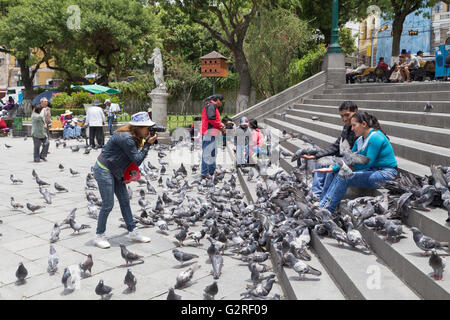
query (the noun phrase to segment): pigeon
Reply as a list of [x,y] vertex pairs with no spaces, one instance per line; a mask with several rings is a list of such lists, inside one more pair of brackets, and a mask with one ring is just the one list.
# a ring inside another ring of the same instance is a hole
[[149,181],[147,181],[147,190],[149,194],[157,194],[156,189],[151,185]]
[[53,243],[59,240],[60,228],[59,224],[56,221],[55,223],[50,236],[50,242]]
[[222,255],[218,252],[216,252],[216,253],[210,256],[210,258],[212,266],[212,274],[214,279],[219,279],[223,265],[223,259]]
[[169,288],[167,298],[167,300],[181,300],[181,296],[175,293],[173,288]]
[[287,258],[290,263],[291,266],[299,275],[298,281],[302,279],[300,276],[303,276],[303,279],[304,279],[305,274],[310,274],[318,276],[322,275],[320,271],[312,267],[300,260],[296,258],[295,257],[292,253],[288,252],[287,254]]
[[432,106],[430,102],[427,102],[424,108],[424,112],[432,112],[430,111],[434,108],[433,105]]
[[265,297],[269,294],[272,288],[275,281],[276,280],[272,277],[268,279],[266,283],[261,283],[254,287],[247,288],[247,292],[241,294],[242,297],[243,295],[245,299],[251,296],[256,298],[260,298]]
[[449,246],[448,242],[439,242],[427,236],[423,235],[421,231],[417,228],[412,226],[411,230],[413,233],[413,237],[414,241],[419,248],[424,251],[423,255],[427,255],[428,251],[432,250],[433,249],[448,250]]
[[20,262],[17,270],[16,271],[15,275],[17,279],[19,284],[23,284],[25,281],[26,276],[27,278],[28,273],[27,269],[25,267],[22,262]]
[[13,146],[11,146],[7,144],[5,144],[5,147],[8,149],[12,147]]
[[61,164],[60,163],[58,167],[62,172],[64,170],[64,166]]
[[52,202],[50,194],[47,189],[42,189],[42,191],[40,187],[40,191],[43,196],[45,201],[47,204],[51,204]]
[[129,199],[132,200],[133,195],[133,191],[130,187],[129,185],[127,188]]
[[62,192],[69,192],[67,189],[55,182],[54,186],[57,191]]
[[197,245],[201,245],[200,242],[201,239],[203,239],[206,233],[206,231],[205,230],[201,230],[196,232],[191,232],[188,234],[190,238],[196,241]]
[[363,246],[368,250],[369,250],[369,246],[363,238],[361,234],[358,230],[354,229],[353,223],[349,220],[347,223],[347,243],[353,248],[354,248],[358,245],[362,245]]
[[29,203],[26,204],[26,205],[29,210],[33,213],[38,210],[44,208],[44,206],[34,205],[33,205]]
[[90,181],[86,181],[86,187],[90,189],[98,189],[98,188],[94,182]]
[[387,237],[383,239],[386,241],[387,240],[394,243],[400,241],[398,240],[404,233],[401,224],[396,224],[393,220],[386,220],[386,221],[384,225],[384,229],[386,233]]
[[70,218],[69,220],[69,224],[72,229],[74,230],[73,233],[77,232],[79,234],[80,231],[88,228],[92,228],[89,225],[83,224],[80,225],[76,223],[74,219]]
[[74,176],[79,174],[80,173],[76,171],[71,168],[69,170],[72,175]]
[[50,274],[54,274],[56,272],[58,263],[59,261],[58,255],[56,252],[56,251],[52,245],[50,245],[50,252],[48,260],[48,271]]
[[72,151],[73,152],[78,152],[80,150],[79,146],[70,146],[70,148]]
[[197,264],[196,265],[182,272],[177,276],[176,281],[174,288],[179,289],[184,287],[192,278],[194,274],[201,266]]
[[319,121],[320,119],[320,117],[316,116],[311,116],[311,120],[315,121]]
[[11,202],[10,200],[11,206],[12,206],[14,210],[18,210],[19,209],[24,208],[22,204],[15,202],[15,201],[14,197],[11,197]]
[[136,285],[137,281],[136,277],[132,274],[131,269],[128,269],[124,280],[124,284],[126,284],[130,293],[135,292],[136,290]]
[[99,211],[97,206],[91,201],[87,208],[88,208],[88,213],[90,217],[94,219],[98,219],[98,217]]
[[210,285],[206,286],[206,287],[204,290],[204,294],[205,300],[214,300],[215,295],[218,293],[218,288],[217,281],[215,281]]
[[122,258],[126,261],[126,266],[129,266],[129,262],[140,261],[142,262],[140,263],[144,263],[144,260],[142,260],[143,257],[137,254],[133,253],[126,249],[125,245],[121,244],[120,245]]
[[90,147],[86,147],[84,153],[85,154],[89,154],[91,150],[91,148]]
[[37,172],[33,169],[32,171],[32,175],[34,178],[38,177],[38,176]]
[[35,177],[36,183],[40,186],[49,186],[51,185],[42,180],[37,176]]
[[10,175],[10,180],[11,180],[13,184],[17,184],[18,183],[22,184],[23,182],[22,180],[18,179],[15,178],[13,174]]
[[104,284],[103,280],[100,280],[98,284],[95,289],[95,293],[100,296],[101,296],[102,301],[103,300],[105,296],[110,296],[111,294],[112,288]]
[[175,237],[179,242],[180,247],[184,246],[183,245],[183,241],[186,239],[187,233],[187,232],[184,227],[182,227],[180,232],[175,235]]
[[[162,165],[160,172],[161,175],[164,175],[166,173],[166,169],[164,165]],[[161,183],[162,185],[162,180]]]
[[79,264],[80,269],[84,272],[82,273],[86,273],[86,271],[89,271],[89,274],[92,275],[92,271],[93,263],[92,255],[90,254],[89,253],[85,262]]
[[199,258],[199,256],[195,254],[188,253],[180,251],[176,248],[172,250],[173,256],[174,254],[175,259],[182,263],[181,265],[185,264],[183,263],[190,260],[191,260],[195,258]]
[[65,289],[69,288],[68,287],[68,281],[71,276],[71,274],[68,267],[67,266],[64,270],[62,278],[62,282],[64,286]]
[[431,249],[431,255],[429,259],[429,265],[433,268],[434,274],[431,276],[437,280],[442,280],[443,276],[443,272],[445,267],[445,260],[438,255],[435,249]]

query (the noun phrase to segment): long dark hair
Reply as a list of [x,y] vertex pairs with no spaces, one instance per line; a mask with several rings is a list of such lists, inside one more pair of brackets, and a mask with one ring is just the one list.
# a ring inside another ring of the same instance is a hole
[[354,118],[360,123],[366,122],[369,127],[377,131],[377,130],[381,131],[389,140],[389,138],[387,135],[383,130],[377,118],[374,116],[366,112],[358,111],[351,117]]
[[43,109],[41,105],[39,105],[39,104],[35,106],[33,110],[33,112],[38,113],[36,114],[40,114],[42,110]]

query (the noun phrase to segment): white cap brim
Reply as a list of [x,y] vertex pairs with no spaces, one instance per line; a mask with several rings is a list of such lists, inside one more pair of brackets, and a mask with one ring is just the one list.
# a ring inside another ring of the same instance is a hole
[[129,122],[130,125],[137,126],[150,127],[156,124],[156,123],[152,122],[154,121],[149,120],[148,121],[142,122],[132,122],[134,121]]

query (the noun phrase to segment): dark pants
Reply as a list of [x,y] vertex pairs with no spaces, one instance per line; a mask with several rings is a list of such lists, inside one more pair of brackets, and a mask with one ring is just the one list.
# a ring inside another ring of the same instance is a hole
[[[33,137],[34,149],[34,161],[38,161],[43,158],[46,158],[47,156],[48,151],[49,147],[49,141],[47,137],[45,138],[40,139],[35,137]],[[40,152],[40,148],[42,144],[42,149]]]
[[97,141],[97,145],[100,147],[103,147],[104,143],[104,136],[103,127],[89,127],[89,135],[90,145],[93,149],[95,146],[94,138],[95,140],[95,137]]
[[113,126],[114,118],[115,117],[108,117],[108,125],[111,137],[114,133]]
[[353,72],[346,75],[346,83],[355,83],[355,79],[354,78],[355,76],[360,74],[361,73]]

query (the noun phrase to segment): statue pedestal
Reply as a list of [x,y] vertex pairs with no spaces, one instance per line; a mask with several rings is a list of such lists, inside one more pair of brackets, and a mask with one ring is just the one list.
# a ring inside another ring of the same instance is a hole
[[[162,126],[167,127],[167,103],[169,94],[162,90],[154,89],[149,95],[152,101],[152,120],[157,124]],[[158,141],[161,143],[166,144],[170,143],[170,134],[167,129],[166,132],[158,133]]]
[[324,58],[323,69],[327,74],[326,79],[326,86],[329,88],[338,88],[344,86],[346,83],[345,54],[341,53],[327,53]]

